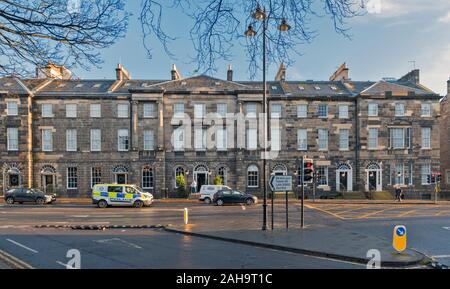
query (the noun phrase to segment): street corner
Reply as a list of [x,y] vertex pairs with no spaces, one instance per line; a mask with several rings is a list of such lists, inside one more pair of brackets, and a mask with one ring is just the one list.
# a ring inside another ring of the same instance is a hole
[[355,220],[386,219],[420,218],[432,218],[439,217],[446,218],[450,217],[450,207],[447,203],[441,204],[433,204],[427,203],[419,204],[415,203],[401,204],[393,202],[375,203],[368,202],[354,203],[343,203],[339,204],[333,203],[314,203],[310,202],[306,206],[310,209],[314,210],[341,220]]

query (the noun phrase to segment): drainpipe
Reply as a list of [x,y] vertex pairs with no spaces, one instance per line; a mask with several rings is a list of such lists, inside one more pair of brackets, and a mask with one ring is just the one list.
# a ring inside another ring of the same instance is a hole
[[355,102],[355,116],[354,120],[355,124],[355,178],[355,187],[356,191],[360,191],[360,163],[359,165],[360,159],[360,140],[359,119],[359,99],[360,98],[356,97]]
[[28,121],[28,136],[27,143],[28,149],[27,147],[28,165],[28,188],[32,188],[33,186],[33,174],[34,176],[33,168],[34,164],[33,147],[33,95],[31,92],[28,96],[28,115],[27,113]]

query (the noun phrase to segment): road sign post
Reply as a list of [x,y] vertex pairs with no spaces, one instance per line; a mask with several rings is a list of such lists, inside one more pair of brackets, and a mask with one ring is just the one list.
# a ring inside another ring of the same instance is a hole
[[293,190],[292,189],[292,176],[280,176],[274,175],[270,177],[269,186],[270,186],[272,193],[272,231],[274,227],[273,223],[274,209],[273,203],[274,193],[277,192],[285,192],[286,204],[286,228],[287,230],[289,225],[288,220],[288,192]]

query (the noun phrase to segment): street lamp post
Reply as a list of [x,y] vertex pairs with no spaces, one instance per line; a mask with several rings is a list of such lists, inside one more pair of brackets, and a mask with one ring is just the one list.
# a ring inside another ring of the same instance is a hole
[[[261,8],[259,4],[252,16],[256,21],[262,21],[263,27],[263,108],[262,112],[264,117],[263,130],[264,147],[263,162],[263,223],[262,230],[267,230],[267,173],[266,169],[267,147],[267,138],[268,132],[269,120],[267,116],[268,107],[267,102],[267,91],[266,68],[267,62],[266,58],[267,54],[267,37],[268,19],[265,8]],[[286,19],[282,19],[282,21],[278,28],[281,31],[288,31],[291,27],[287,23]],[[254,30],[252,25],[249,25],[247,31],[245,32],[245,36],[250,37],[256,36],[257,32]]]

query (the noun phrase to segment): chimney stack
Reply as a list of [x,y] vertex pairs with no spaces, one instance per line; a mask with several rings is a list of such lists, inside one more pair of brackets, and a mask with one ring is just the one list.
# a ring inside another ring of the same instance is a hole
[[172,65],[171,78],[173,80],[177,80],[181,79],[181,77],[179,73],[175,64]]
[[329,79],[331,81],[345,81],[349,80],[349,68],[347,68],[346,63],[343,63],[333,74]]
[[398,80],[401,82],[409,82],[417,84],[421,83],[420,82],[420,71],[419,69],[415,69],[405,75]]
[[228,66],[227,75],[227,81],[233,81],[233,72],[231,64]]
[[63,80],[67,80],[72,78],[72,72],[68,69],[66,67],[57,65],[50,62],[47,66],[43,67],[40,67],[36,68],[36,77],[39,78],[50,78]]
[[285,82],[286,78],[286,68],[284,64],[285,63],[281,63],[279,67],[278,71],[275,78],[275,81]]
[[122,64],[118,64],[118,67],[116,69],[116,79],[120,81],[125,80],[131,80],[131,76],[129,72],[124,68]]
[[447,95],[450,96],[450,77],[449,80],[447,82]]

